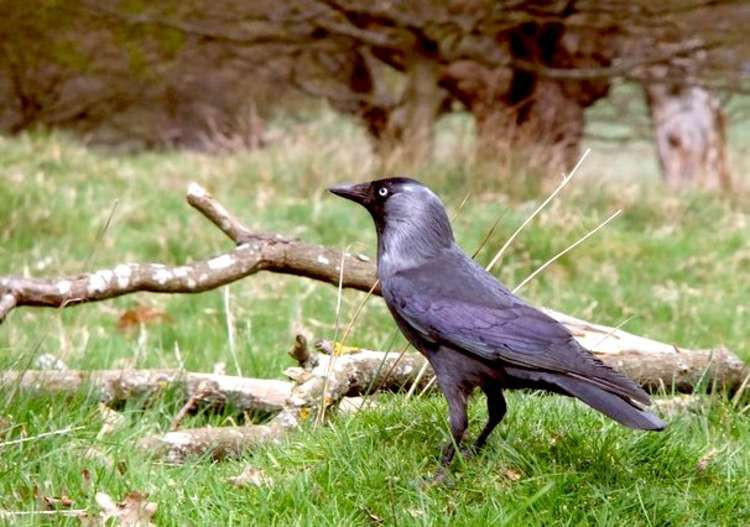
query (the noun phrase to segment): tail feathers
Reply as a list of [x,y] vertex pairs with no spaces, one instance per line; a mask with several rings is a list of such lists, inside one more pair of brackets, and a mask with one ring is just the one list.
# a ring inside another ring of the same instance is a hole
[[590,406],[625,426],[635,429],[650,430],[661,430],[666,427],[666,423],[651,413],[641,409],[622,397],[584,380],[555,374],[546,374],[547,380],[559,387],[569,394],[578,398]]

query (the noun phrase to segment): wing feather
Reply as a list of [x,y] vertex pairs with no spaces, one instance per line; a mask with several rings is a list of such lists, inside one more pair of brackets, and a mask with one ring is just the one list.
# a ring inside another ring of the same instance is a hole
[[[429,340],[445,342],[488,361],[502,363],[527,369],[541,370],[565,374],[591,382],[617,394],[648,404],[650,400],[647,394],[631,380],[607,366],[579,344],[565,327],[554,319],[515,296],[490,275],[460,252],[465,259],[456,259],[454,255],[433,260],[425,265],[394,274],[384,281],[384,296],[389,305],[416,331]],[[435,276],[453,276],[451,280],[436,280]]]

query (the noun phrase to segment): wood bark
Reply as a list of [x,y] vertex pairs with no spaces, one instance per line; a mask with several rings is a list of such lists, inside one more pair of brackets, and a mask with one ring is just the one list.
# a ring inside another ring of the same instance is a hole
[[[595,346],[594,354],[608,365],[635,380],[650,392],[657,393],[663,391],[691,392],[702,382],[707,387],[715,386],[732,391],[738,389],[750,372],[750,368],[735,355],[722,348],[714,350],[683,350],[620,331],[613,335],[614,343]],[[418,352],[409,352],[404,354],[399,365],[404,367],[394,380],[386,380],[383,389],[391,390],[406,383],[410,385],[412,368],[420,369],[427,362]],[[366,360],[386,364],[388,356],[385,352],[353,349],[352,354],[358,367],[364,365]],[[578,320],[573,325],[586,333],[578,333],[577,340],[600,339],[604,326],[588,328],[588,324]],[[350,379],[351,391],[345,395],[358,395],[357,387],[362,387],[354,379]],[[433,374],[429,366],[420,383],[428,383]]]
[[38,390],[50,392],[75,392],[90,387],[104,403],[114,404],[136,397],[147,397],[162,392],[169,387],[183,390],[186,399],[196,395],[211,401],[230,404],[241,411],[259,410],[266,412],[277,412],[283,408],[292,390],[292,383],[280,380],[247,378],[235,376],[189,372],[171,369],[131,370],[100,370],[88,371],[66,370],[37,370],[15,371],[11,370],[0,372],[0,385],[23,390]]
[[164,459],[171,463],[181,463],[191,456],[209,455],[214,459],[222,459],[230,457],[235,457],[252,450],[263,443],[280,439],[289,431],[298,426],[297,417],[283,412],[274,418],[267,424],[224,427],[207,427],[187,429],[172,431],[162,435],[149,436],[141,439],[137,444],[140,448]]
[[656,148],[663,179],[674,188],[695,185],[710,189],[730,190],[731,180],[727,158],[726,120],[715,93],[701,87],[682,84],[671,84],[667,81],[659,83],[649,83],[644,87],[651,117]]
[[[139,446],[144,449],[175,463],[184,461],[188,456],[207,455],[217,459],[239,455],[252,449],[265,442],[279,440],[289,432],[296,429],[304,422],[319,414],[322,404],[324,409],[337,405],[348,396],[366,396],[375,391],[404,389],[414,382],[425,359],[421,355],[414,353],[404,355],[366,350],[357,350],[343,355],[318,353],[314,361],[316,365],[309,370],[302,366],[288,369],[286,373],[294,380],[295,384],[281,411],[266,424],[232,427],[207,427],[179,430],[144,438],[139,441]],[[424,387],[428,381],[423,377],[419,384]],[[323,350],[331,347],[324,345]]]

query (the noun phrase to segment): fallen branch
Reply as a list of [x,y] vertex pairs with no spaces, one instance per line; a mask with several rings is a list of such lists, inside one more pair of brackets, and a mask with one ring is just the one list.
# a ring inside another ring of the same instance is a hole
[[[308,277],[338,285],[341,252],[321,246],[288,239],[278,235],[252,233],[232,216],[211,196],[197,184],[190,184],[188,202],[214,223],[238,245],[235,249],[212,258],[180,266],[172,266],[159,263],[122,263],[113,268],[61,278],[33,278],[9,276],[0,278],[0,323],[14,308],[25,306],[63,308],[78,304],[104,300],[140,291],[160,293],[197,293],[216,288],[262,270]],[[346,254],[343,258],[345,268],[344,287],[368,291],[376,280],[374,266],[363,257]]]
[[[173,431],[160,435],[143,438],[139,443],[140,447],[163,457],[170,462],[181,462],[190,455],[207,455],[219,459],[229,456],[235,456],[253,449],[262,443],[281,439],[286,433],[297,428],[304,421],[316,414],[328,377],[325,405],[330,406],[337,405],[348,396],[358,396],[367,394],[376,386],[381,390],[399,390],[407,388],[413,383],[426,359],[417,353],[407,354],[398,362],[398,354],[366,350],[359,350],[353,353],[337,356],[329,369],[331,356],[320,352],[315,359],[316,365],[310,370],[300,367],[289,368],[286,372],[296,383],[283,410],[266,424],[235,427],[206,427]],[[428,381],[423,377],[419,385],[425,385]]]
[[151,436],[141,439],[138,443],[139,447],[160,457],[171,463],[180,463],[190,456],[210,455],[213,459],[221,459],[238,456],[245,452],[250,451],[263,443],[280,439],[289,431],[298,427],[298,422],[296,417],[283,412],[264,425],[253,425],[222,427],[208,427],[188,429],[169,432],[160,436]]
[[[661,349],[662,343],[645,340],[654,344],[650,348],[639,342],[640,346],[633,350],[628,347],[628,337],[642,339],[620,331],[611,336],[620,347],[599,348],[594,354],[608,365],[638,382],[647,390],[656,393],[662,391],[693,392],[702,382],[705,387],[717,386],[730,391],[736,391],[750,374],[750,367],[733,354],[722,348],[715,350],[694,350],[681,352],[675,348]],[[417,352],[406,352],[393,373],[386,379],[377,378],[377,382],[384,382],[383,390],[391,390],[397,387],[410,387],[427,361]],[[344,356],[353,358],[360,369],[365,358],[381,365],[383,372],[394,365],[391,360],[398,354],[379,351],[354,349],[351,355]],[[420,379],[418,388],[429,383],[434,374],[429,365]],[[331,344],[322,340],[319,347],[330,350]],[[592,338],[590,333],[584,338]]]
[[233,376],[202,373],[192,373],[179,370],[106,370],[84,371],[66,370],[62,371],[50,370],[6,371],[0,373],[0,386],[15,386],[23,390],[38,390],[52,392],[75,392],[87,387],[93,388],[102,402],[110,404],[141,396],[147,396],[161,392],[170,387],[183,389],[187,399],[211,392],[214,402],[228,403],[241,410],[257,410],[272,412],[281,410],[291,393],[292,383],[279,380],[246,378]]
[[8,441],[0,442],[0,448],[7,446],[19,444],[32,441],[36,441],[47,437],[67,434],[85,427],[81,426],[76,427],[68,427],[58,430],[47,432],[41,433],[37,435],[28,437],[24,437]]

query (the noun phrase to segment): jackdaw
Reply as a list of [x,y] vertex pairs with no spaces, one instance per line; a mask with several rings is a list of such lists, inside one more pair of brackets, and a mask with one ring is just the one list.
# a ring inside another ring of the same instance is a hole
[[480,450],[507,410],[502,389],[530,388],[540,389],[578,398],[588,405],[627,427],[646,430],[661,430],[667,425],[657,417],[641,408],[635,403],[650,404],[649,396],[633,381],[607,366],[579,344],[563,325],[516,296],[465,253],[456,243],[442,201],[429,189],[414,179],[390,178],[359,184],[336,186],[329,191],[366,207],[374,221],[378,239],[377,272],[384,299],[399,328],[410,342],[428,359],[448,403],[453,441],[443,449],[442,462],[445,467],[450,464],[468,426],[466,409],[469,395],[477,386],[486,394],[489,419],[475,442],[473,451]]

